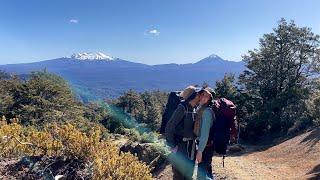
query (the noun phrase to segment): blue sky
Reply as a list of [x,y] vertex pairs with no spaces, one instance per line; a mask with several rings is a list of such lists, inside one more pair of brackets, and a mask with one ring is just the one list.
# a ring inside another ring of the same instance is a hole
[[0,64],[31,62],[71,55],[75,52],[93,52],[100,51],[119,58],[151,64],[174,63],[183,63],[194,62],[211,54],[216,54],[225,59],[234,60],[241,60],[241,56],[251,49],[258,47],[258,40],[263,34],[271,32],[281,17],[294,20],[298,25],[311,27],[315,33],[320,34],[320,0],[267,0],[263,1],[255,0],[142,0],[34,0],[0,0]]

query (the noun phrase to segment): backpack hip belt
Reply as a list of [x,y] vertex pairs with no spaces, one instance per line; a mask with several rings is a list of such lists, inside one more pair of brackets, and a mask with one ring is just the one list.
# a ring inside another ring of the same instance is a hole
[[[196,149],[197,141],[196,143],[197,138],[189,138],[185,137],[181,140],[185,143],[186,143],[187,155],[190,160],[195,160],[195,154],[197,147]],[[189,151],[189,146],[192,145],[191,147],[191,151]]]
[[[194,160],[195,160],[196,145],[196,143],[195,139],[187,141],[186,140],[187,144],[187,152],[189,159],[193,161]],[[191,152],[189,151],[189,147],[191,143]]]
[[189,138],[185,137],[181,140],[185,142],[189,141],[196,140],[196,138]]

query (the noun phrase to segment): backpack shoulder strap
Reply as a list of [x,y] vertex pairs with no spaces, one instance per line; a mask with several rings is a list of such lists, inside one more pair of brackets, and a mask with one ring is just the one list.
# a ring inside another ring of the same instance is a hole
[[184,109],[185,113],[187,110],[187,102],[183,101],[181,101],[179,105],[181,105]]

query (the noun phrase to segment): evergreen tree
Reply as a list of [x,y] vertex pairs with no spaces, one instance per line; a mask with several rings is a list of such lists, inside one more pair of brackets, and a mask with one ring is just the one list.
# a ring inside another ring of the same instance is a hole
[[146,123],[154,130],[158,130],[160,128],[161,122],[160,123],[161,114],[159,108],[157,106],[153,105],[154,106],[149,106],[147,107],[146,116],[146,121],[147,121]]
[[216,81],[216,89],[215,87],[216,96],[220,98],[223,97],[224,97],[233,101],[235,101],[237,93],[237,89],[235,83],[235,78],[234,74],[225,74],[222,80],[220,80]]
[[23,83],[20,83],[12,92],[12,96],[14,102],[12,106],[12,115],[20,117],[22,124],[41,124],[45,122],[61,121],[66,121],[77,120],[82,119],[83,115],[83,106],[78,102],[76,102],[72,92],[70,88],[66,82],[60,77],[56,75],[43,72],[37,72],[31,74],[30,79]]
[[292,126],[296,120],[302,118],[305,110],[304,100],[308,98],[310,93],[310,82],[315,74],[319,73],[319,61],[317,51],[319,47],[319,36],[312,33],[310,28],[303,27],[299,27],[293,22],[288,23],[286,20],[282,19],[272,33],[266,34],[260,40],[260,48],[249,52],[248,55],[244,56],[244,60],[248,69],[239,77],[241,84],[244,88],[242,92],[250,96],[247,100],[252,101],[248,104],[254,105],[254,110],[248,123],[253,129],[253,131],[268,132],[266,131],[278,132],[285,130]]
[[144,103],[141,98],[139,94],[136,92],[132,90],[130,90],[126,92],[125,91],[124,95],[120,96],[118,99],[117,105],[123,109],[126,112],[130,114],[135,118],[138,118],[139,113],[144,107]]
[[2,71],[0,71],[0,115],[3,115],[8,118],[12,118],[16,117],[16,113],[13,112],[13,107],[14,101],[13,94],[17,88],[22,82],[18,76],[14,75],[9,75],[9,74]]

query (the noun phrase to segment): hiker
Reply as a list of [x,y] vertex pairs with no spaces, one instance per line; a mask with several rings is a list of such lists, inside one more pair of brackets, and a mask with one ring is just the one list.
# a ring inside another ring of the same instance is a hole
[[[194,134],[198,137],[198,147],[196,155],[196,160],[195,164],[198,165],[197,178],[202,180],[203,179],[214,179],[212,172],[212,157],[214,152],[222,156],[224,167],[224,158],[226,157],[227,149],[227,144],[235,142],[238,136],[236,126],[237,121],[236,116],[236,108],[235,104],[231,101],[225,98],[219,98],[213,101],[209,100],[209,103],[206,104],[206,99],[201,98],[204,101],[200,101],[200,104],[204,104],[199,109],[197,113],[197,117],[194,126]],[[215,95],[214,91],[208,87],[207,89],[211,94],[212,100]]]
[[214,121],[215,121],[215,115],[212,109],[213,98],[215,94],[214,90],[210,88],[205,88],[204,90],[206,91],[205,95],[201,98],[199,108],[198,108],[196,120],[194,126],[194,132],[197,137],[197,141],[198,147],[197,149],[195,163],[198,164],[198,171],[197,175],[198,179],[213,179],[212,168],[212,159],[214,151],[213,147],[212,146],[212,141],[208,142],[209,141],[209,137],[210,131]]
[[170,93],[168,98],[167,103],[165,107],[164,112],[162,116],[161,126],[159,131],[163,136],[165,133],[165,128],[167,123],[170,119],[172,115],[177,108],[178,106],[181,102],[186,100],[193,92],[195,88],[194,86],[189,86],[182,91],[174,91]]
[[196,146],[195,141],[195,137],[193,131],[196,114],[196,108],[199,104],[200,100],[208,96],[206,91],[203,89],[199,89],[195,88],[191,94],[186,100],[179,104],[177,108],[168,122],[165,129],[165,136],[168,144],[171,148],[172,155],[168,157],[170,162],[171,160],[172,165],[173,175],[173,179],[190,179],[192,176],[194,165]]

